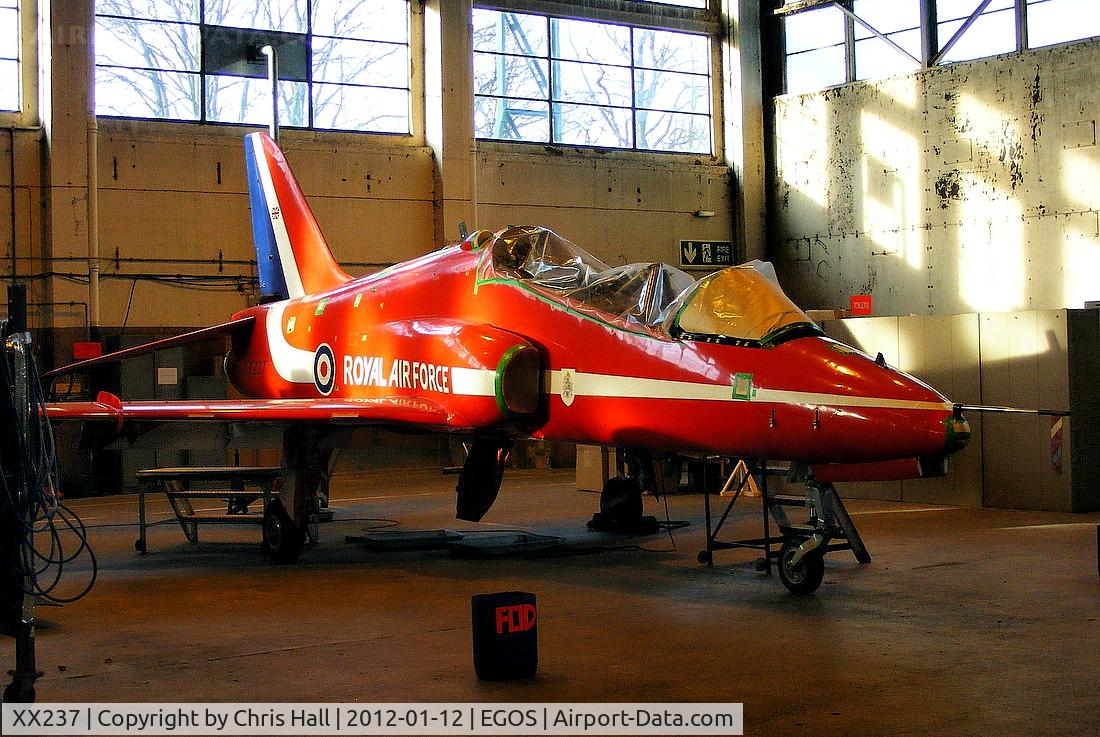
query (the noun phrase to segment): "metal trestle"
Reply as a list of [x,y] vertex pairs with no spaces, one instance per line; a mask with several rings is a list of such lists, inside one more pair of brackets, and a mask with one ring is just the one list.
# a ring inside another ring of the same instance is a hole
[[[765,460],[744,458],[749,474],[737,474],[736,462],[727,466],[734,469],[722,491],[723,496],[733,493],[718,519],[714,521],[711,499],[712,489],[706,488],[704,494],[706,525],[706,549],[697,555],[700,563],[712,566],[715,550],[748,549],[762,551],[763,557],[757,560],[757,568],[770,574],[772,560],[779,557],[783,544],[797,541],[814,541],[813,550],[821,554],[850,549],[860,564],[870,563],[871,558],[839,495],[832,484],[807,481],[805,496],[769,493],[768,478],[782,476],[793,478],[792,469],[781,466],[769,466]],[[719,536],[735,505],[749,485],[750,478],[754,479],[761,495],[763,537],[722,541]],[[803,507],[809,512],[805,523],[792,522],[787,513],[789,507]],[[772,534],[773,520],[779,534]]]
[[[281,467],[190,467],[139,470],[137,476],[140,483],[139,498],[139,537],[134,546],[140,552],[147,551],[145,496],[161,487],[189,543],[198,543],[198,529],[200,524],[263,524],[265,510],[273,495],[276,482],[282,475]],[[192,500],[221,501],[224,505],[224,511],[196,510]],[[263,501],[258,509],[251,507],[258,499]]]

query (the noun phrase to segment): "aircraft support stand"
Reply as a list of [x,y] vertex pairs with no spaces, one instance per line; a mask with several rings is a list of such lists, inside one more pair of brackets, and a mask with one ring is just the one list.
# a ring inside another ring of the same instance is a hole
[[[860,564],[867,564],[871,558],[849,514],[832,484],[806,481],[806,497],[770,494],[767,482],[768,476],[788,475],[789,469],[768,467],[766,460],[746,460],[748,471],[733,490],[733,473],[722,492],[733,491],[732,497],[717,522],[713,523],[710,488],[704,488],[704,500],[707,548],[698,555],[699,563],[713,566],[714,551],[732,549],[751,549],[763,551],[764,556],[756,561],[756,567],[767,575],[771,572],[772,559],[776,559],[780,577],[785,586],[794,593],[807,594],[816,590],[820,585],[824,571],[823,555],[840,550],[851,550]],[[762,499],[763,537],[728,541],[719,540],[718,536],[752,475],[756,475]],[[783,508],[791,506],[807,508],[809,520],[803,524],[792,523]],[[780,535],[771,534],[771,522],[773,517],[779,529]]]
[[[139,553],[148,551],[146,502],[147,496],[160,490],[165,494],[168,502],[189,543],[197,544],[200,524],[262,524],[264,512],[272,500],[274,486],[284,473],[280,467],[227,467],[188,467],[147,469],[138,471],[136,475],[139,482],[139,534],[134,546]],[[193,502],[198,499],[224,503],[226,511],[217,513],[194,510]],[[264,507],[254,514],[249,509],[255,501],[262,501]]]

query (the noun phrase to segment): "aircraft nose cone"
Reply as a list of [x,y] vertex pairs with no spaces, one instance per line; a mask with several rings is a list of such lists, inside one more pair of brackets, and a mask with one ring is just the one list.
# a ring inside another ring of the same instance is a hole
[[962,449],[967,445],[971,437],[971,431],[968,421],[960,414],[951,413],[944,421],[945,431],[945,445],[948,453],[952,453]]

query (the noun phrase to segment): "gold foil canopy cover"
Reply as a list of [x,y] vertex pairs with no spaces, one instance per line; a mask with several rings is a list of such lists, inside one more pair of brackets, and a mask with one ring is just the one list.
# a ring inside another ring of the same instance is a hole
[[813,322],[784,294],[776,281],[770,264],[756,261],[726,269],[701,279],[675,320],[683,332],[700,335],[714,335],[759,342],[765,342],[792,326],[814,326]]

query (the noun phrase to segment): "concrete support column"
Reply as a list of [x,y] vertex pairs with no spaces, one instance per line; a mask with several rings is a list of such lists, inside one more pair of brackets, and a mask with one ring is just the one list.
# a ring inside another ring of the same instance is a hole
[[476,147],[473,129],[472,56],[471,52],[472,4],[470,0],[427,0],[424,9],[425,136],[434,158],[434,188],[435,238],[437,245],[458,237],[458,222],[465,222],[472,231],[477,227]]
[[760,22],[761,0],[723,0],[723,90],[725,158],[733,173],[734,189],[732,200],[734,209],[733,240],[744,245],[745,259],[765,258],[765,156]]
[[[95,140],[89,128],[94,125],[94,117],[90,117],[94,62],[92,55],[94,0],[55,0],[40,4],[40,30],[43,65],[40,90],[40,108],[45,136],[45,168],[44,175],[46,211],[43,232],[43,251],[46,258],[72,258],[80,261],[59,261],[59,270],[87,273],[89,249],[89,172],[95,166],[89,144]],[[51,280],[50,299],[94,302],[85,286],[57,279]]]

